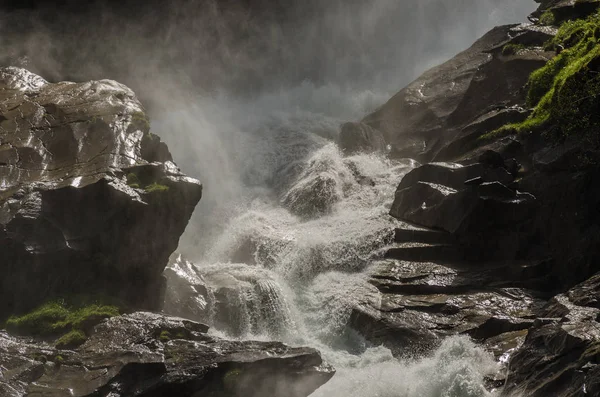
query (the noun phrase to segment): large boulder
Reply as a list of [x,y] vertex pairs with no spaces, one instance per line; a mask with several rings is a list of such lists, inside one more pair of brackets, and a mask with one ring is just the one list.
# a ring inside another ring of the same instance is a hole
[[322,360],[319,352],[310,348],[293,348],[277,342],[225,341],[206,334],[208,327],[191,321],[144,312],[138,313],[112,318],[96,326],[87,341],[76,350],[57,350],[39,341],[16,338],[0,332],[0,395],[8,397],[41,396],[108,397],[147,397],[170,396],[189,397],[202,395],[218,397],[260,397],[264,396],[283,397],[306,397],[333,376],[334,370]]
[[50,298],[63,295],[98,294],[116,298],[133,307],[156,308],[161,303],[162,272],[203,192],[199,181],[183,175],[172,161],[168,150],[158,137],[149,133],[149,124],[143,108],[131,90],[117,82],[106,80],[81,83],[64,82],[52,84],[22,68],[0,68],[0,244],[2,248],[0,267],[3,276],[0,282],[0,316],[26,310]]
[[531,195],[514,191],[505,186],[514,179],[504,168],[492,168],[479,163],[467,166],[453,163],[436,163],[423,165],[407,174],[398,186],[390,214],[396,218],[431,228],[440,229],[461,235],[473,235],[482,231],[509,225],[526,219],[534,199]]

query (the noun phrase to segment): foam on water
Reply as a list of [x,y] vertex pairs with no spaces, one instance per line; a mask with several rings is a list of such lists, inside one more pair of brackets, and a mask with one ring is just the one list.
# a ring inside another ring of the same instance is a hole
[[[431,356],[415,361],[397,360],[385,347],[369,345],[363,337],[348,327],[353,308],[365,305],[378,306],[381,294],[369,281],[369,265],[392,239],[394,227],[405,226],[388,215],[396,187],[403,176],[418,164],[413,160],[392,161],[379,154],[343,155],[335,142],[341,122],[357,119],[385,101],[393,92],[357,90],[332,84],[318,85],[306,82],[284,90],[258,94],[250,100],[233,99],[224,95],[196,99],[172,112],[159,115],[153,126],[157,132],[168,129],[167,143],[186,172],[203,180],[205,194],[180,244],[180,251],[193,262],[176,264],[199,307],[194,316],[212,326],[212,332],[231,338],[283,341],[291,345],[316,347],[337,370],[335,377],[314,393],[313,397],[483,397],[489,395],[483,384],[484,376],[498,371],[492,356],[465,337],[448,337]],[[386,87],[395,92],[397,87]]]
[[[235,177],[236,184],[226,185],[217,194],[222,196],[212,203],[214,209],[231,205],[229,214],[219,210],[203,215],[213,219],[208,224],[220,224],[217,233],[199,236],[200,245],[207,248],[194,260],[191,284],[205,286],[206,292],[198,301],[206,302],[207,310],[201,319],[213,327],[213,332],[231,338],[270,340],[280,340],[293,345],[308,345],[316,348],[339,370],[333,380],[316,392],[313,396],[402,397],[425,396],[464,397],[482,397],[488,395],[482,383],[484,375],[494,372],[494,363],[490,356],[464,337],[450,338],[430,357],[414,362],[395,360],[387,348],[372,346],[348,326],[353,307],[368,304],[377,306],[381,298],[377,289],[369,283],[369,265],[380,248],[390,243],[394,228],[402,224],[388,215],[396,187],[404,174],[417,165],[413,160],[392,161],[378,154],[343,155],[331,137],[335,137],[340,120],[320,114],[292,112],[287,119],[280,114],[246,129],[243,137],[245,152],[239,153],[235,161],[242,165]],[[288,199],[292,193],[304,198],[328,199],[331,203],[325,212],[306,216],[294,214]],[[325,177],[333,188],[325,190],[313,181]],[[224,168],[225,177],[235,168]]]

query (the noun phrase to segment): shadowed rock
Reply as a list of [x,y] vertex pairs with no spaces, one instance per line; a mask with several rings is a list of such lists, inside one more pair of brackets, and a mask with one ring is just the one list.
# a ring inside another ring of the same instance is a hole
[[342,125],[339,137],[339,145],[343,152],[347,154],[352,154],[358,152],[384,152],[386,149],[386,144],[382,133],[362,123],[357,123],[349,122]]
[[0,282],[0,316],[26,310],[52,297],[65,294],[101,294],[118,298],[135,307],[157,308],[161,301],[162,272],[202,194],[202,187],[198,181],[183,175],[172,161],[168,150],[158,137],[149,134],[149,124],[143,108],[131,90],[116,82],[107,80],[78,83],[63,82],[52,84],[22,68],[0,68],[0,221],[0,242],[3,252],[0,263],[3,276]]
[[[362,122],[382,132],[386,140],[392,147],[392,154],[398,150],[403,152],[404,141],[421,139],[425,147],[413,155],[419,155],[426,160],[431,160],[439,150],[463,134],[469,134],[462,129],[493,108],[500,109],[524,104],[525,98],[523,87],[527,81],[531,72],[544,65],[549,57],[544,50],[533,50],[505,57],[500,52],[505,44],[516,42],[520,36],[524,43],[542,45],[552,33],[533,32],[527,25],[509,25],[495,28],[481,38],[471,47],[445,63],[429,70],[403,89],[377,110],[364,118]],[[476,146],[482,144],[472,139],[492,130],[478,129],[469,141]],[[521,117],[515,114],[508,117]]]

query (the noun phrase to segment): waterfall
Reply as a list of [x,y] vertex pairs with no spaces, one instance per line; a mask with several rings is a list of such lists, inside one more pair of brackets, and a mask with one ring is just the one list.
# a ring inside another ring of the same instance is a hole
[[[320,84],[307,81],[284,89],[262,92],[250,98],[239,98],[220,93],[157,114],[152,124],[156,131],[169,131],[165,139],[185,170],[204,182],[205,194],[180,244],[181,257],[174,259],[166,271],[169,280],[166,311],[207,323],[214,333],[231,338],[282,341],[291,345],[316,347],[339,371],[332,380],[314,393],[312,397],[482,397],[492,395],[483,384],[484,377],[498,370],[492,355],[462,336],[448,338],[430,356],[416,360],[394,358],[389,349],[371,344],[349,326],[353,308],[363,305],[377,306],[382,295],[369,281],[380,250],[392,241],[394,228],[408,226],[388,216],[396,187],[404,175],[419,164],[410,159],[392,160],[378,153],[344,155],[336,144],[339,126],[343,122],[360,118],[385,101],[394,91],[374,91],[350,85]],[[487,23],[507,22],[496,13]],[[456,53],[465,44],[448,43]]]

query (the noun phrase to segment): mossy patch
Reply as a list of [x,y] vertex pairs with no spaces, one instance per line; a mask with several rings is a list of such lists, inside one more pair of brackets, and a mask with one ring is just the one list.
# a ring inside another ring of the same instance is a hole
[[505,56],[514,55],[518,53],[518,52],[527,48],[527,47],[521,44],[517,44],[509,43],[504,46],[502,50],[502,54]]
[[[74,329],[69,332],[61,337],[57,340],[55,345],[57,349],[70,349],[75,348],[81,345],[85,342],[87,338],[86,334],[82,331],[78,329]],[[56,360],[58,361],[62,362],[62,360]],[[57,358],[61,356],[57,356]]]
[[137,112],[132,114],[132,122],[133,122],[141,126],[141,128],[145,131],[149,131],[150,129],[150,122],[146,114],[142,112]]
[[119,309],[115,306],[104,305],[96,303],[87,305],[73,306],[67,305],[63,299],[46,303],[31,312],[21,316],[11,316],[6,322],[6,329],[13,334],[27,336],[50,337],[63,336],[57,340],[57,347],[64,346],[75,346],[85,341],[85,332],[103,320],[120,314]]
[[160,183],[156,181],[151,181],[151,176],[141,176],[135,172],[131,172],[126,175],[126,181],[127,185],[133,188],[145,190],[147,193],[160,192],[165,192],[169,190],[169,186]]
[[169,331],[165,330],[164,330],[160,333],[159,337],[159,341],[160,340],[163,342],[168,342],[170,339],[171,341],[171,335]]
[[150,193],[155,192],[165,192],[169,190],[169,187],[165,185],[160,184],[156,182],[153,183],[145,187],[146,192]]
[[128,185],[133,188],[140,188],[140,182],[139,178],[134,172],[127,174],[126,178],[127,182]]
[[527,102],[533,111],[529,118],[520,123],[510,124],[481,137],[485,140],[515,133],[521,134],[544,129],[548,137],[557,140],[574,135],[597,142],[600,129],[600,15],[597,13],[584,20],[567,21],[560,28],[557,35],[546,47],[560,49],[560,53],[541,68],[531,73],[528,84],[529,88]]
[[547,10],[539,17],[539,22],[544,25],[553,25],[556,23],[557,19],[552,10]]

